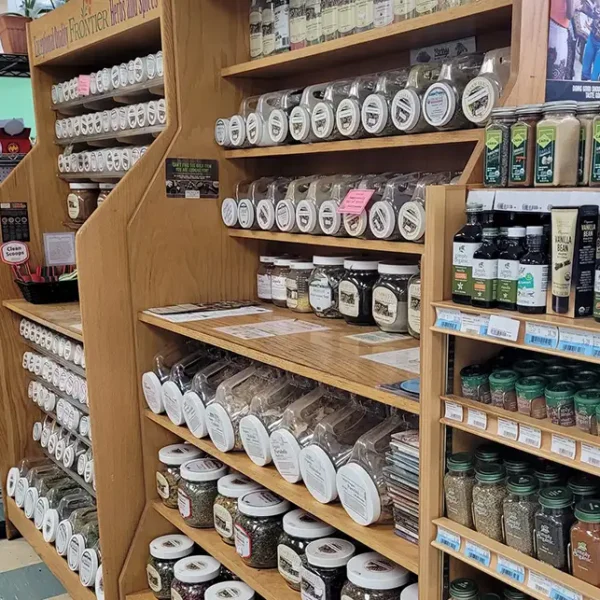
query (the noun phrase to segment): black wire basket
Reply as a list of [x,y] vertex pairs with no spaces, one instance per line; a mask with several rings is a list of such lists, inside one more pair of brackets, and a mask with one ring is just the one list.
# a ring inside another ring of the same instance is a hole
[[22,282],[17,280],[14,282],[18,285],[25,300],[33,304],[53,304],[60,303],[75,302],[79,300],[78,285],[78,280],[54,282]]

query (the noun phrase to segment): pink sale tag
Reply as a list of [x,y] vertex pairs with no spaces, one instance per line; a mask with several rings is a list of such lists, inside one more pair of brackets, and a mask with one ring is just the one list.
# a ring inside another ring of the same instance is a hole
[[358,215],[362,213],[375,192],[375,190],[352,189],[348,192],[342,203],[338,206],[337,211],[340,214],[347,214]]
[[77,88],[79,96],[88,96],[90,93],[90,75],[78,75],[78,84]]

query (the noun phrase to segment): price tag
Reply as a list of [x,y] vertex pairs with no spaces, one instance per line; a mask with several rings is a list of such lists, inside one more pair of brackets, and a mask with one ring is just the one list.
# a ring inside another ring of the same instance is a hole
[[375,192],[375,190],[359,189],[352,189],[347,194],[337,209],[338,214],[360,215],[364,210]]
[[600,334],[593,334],[592,337],[592,346],[590,356],[594,357],[595,358],[600,358]]
[[497,433],[502,437],[514,441],[518,440],[519,427],[517,423],[513,421],[501,418],[498,418],[497,427]]
[[545,595],[549,597],[552,586],[552,582],[544,576],[541,575],[533,571],[529,570],[528,575],[527,587],[532,590]]
[[460,330],[463,333],[474,335],[479,335],[483,336],[487,335],[489,324],[489,317],[484,315],[473,315],[464,313],[462,316],[462,320]]
[[513,319],[496,315],[491,315],[488,328],[488,336],[501,339],[507,341],[517,341],[520,327],[520,321]]
[[525,571],[524,567],[513,562],[501,556],[498,556],[496,571],[499,574],[509,578],[518,583],[523,583],[525,579]]
[[582,331],[568,328],[559,328],[559,340],[558,349],[562,351],[582,355],[591,355],[593,342],[592,340],[592,336]]
[[581,455],[580,459],[582,463],[588,464],[595,467],[600,468],[600,448],[587,444],[583,443],[581,445]]
[[469,408],[467,412],[467,424],[484,431],[487,429],[487,415],[485,412]]
[[583,600],[583,596],[579,593],[564,587],[552,581],[552,585],[550,593],[550,600]]
[[440,544],[447,547],[452,550],[456,552],[460,551],[461,541],[460,536],[453,533],[443,528],[438,527],[436,541]]
[[445,329],[450,329],[456,331],[460,331],[461,327],[462,317],[461,311],[453,309],[449,309],[437,308],[437,319],[435,325],[437,327]]
[[456,421],[461,422],[463,421],[463,408],[461,405],[451,402],[445,401],[445,418]]
[[467,204],[481,204],[484,211],[488,211],[495,210],[495,199],[498,191],[492,190],[488,190],[480,189],[470,191],[468,195]]
[[559,339],[559,331],[557,327],[538,324],[536,323],[526,322],[525,344],[545,349],[554,349],[557,347]]
[[521,424],[519,430],[519,434],[518,441],[526,445],[534,447],[538,449],[541,447],[541,430],[537,428],[526,425]]
[[486,567],[489,567],[491,560],[491,556],[490,551],[472,542],[467,541],[465,549],[465,556],[473,560]]
[[77,90],[79,96],[88,96],[90,93],[90,75],[79,75],[77,82]]
[[568,458],[574,460],[576,456],[576,444],[575,440],[558,435],[552,433],[551,442],[551,452],[563,457]]

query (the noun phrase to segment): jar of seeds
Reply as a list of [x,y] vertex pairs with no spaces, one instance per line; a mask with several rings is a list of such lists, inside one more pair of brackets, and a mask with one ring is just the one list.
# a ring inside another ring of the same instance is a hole
[[479,590],[477,584],[474,580],[465,578],[459,578],[451,581],[449,590],[450,596],[449,600],[477,600],[479,596]]
[[309,279],[309,298],[310,306],[317,316],[325,318],[342,318],[338,308],[339,302],[338,287],[344,272],[344,257],[317,256],[313,256],[313,263],[315,267]]
[[180,466],[184,463],[190,460],[202,457],[204,453],[195,447],[188,444],[174,444],[162,448],[159,452],[159,459],[161,463],[161,467],[156,473],[156,481],[157,491],[164,504],[169,508],[176,509],[178,506],[178,485],[180,478]]
[[488,371],[483,365],[474,364],[463,368],[460,373],[461,379],[461,390],[462,396],[485,404],[491,404],[491,397]]
[[545,395],[544,394],[546,385],[546,381],[544,377],[536,375],[533,375],[520,378],[516,384],[516,388],[518,408],[518,412],[537,419],[544,419],[547,415]]
[[575,426],[575,414],[574,399],[577,387],[574,383],[567,381],[558,381],[548,385],[545,390],[545,395],[548,417],[552,423],[566,427],[571,427]]
[[569,490],[573,493],[574,501],[574,505],[582,501],[600,497],[600,480],[596,477],[592,477],[586,474],[580,473],[569,478],[568,485]]
[[518,374],[514,370],[504,369],[495,371],[489,376],[489,381],[492,405],[499,408],[513,412],[518,410],[515,384],[518,378]]
[[226,581],[222,581],[211,586],[205,593],[204,600],[222,600],[226,599],[245,600],[254,600],[255,596],[255,592],[246,583],[236,580],[228,580]]
[[267,490],[257,490],[249,493],[241,497],[238,502],[238,512],[235,519],[234,532],[236,552],[248,566],[261,569],[277,567],[277,551],[278,541],[283,530],[282,522],[284,514],[289,511],[291,506],[289,502],[282,499]]
[[450,456],[447,460],[448,471],[444,478],[444,485],[447,517],[452,520],[468,528],[473,528],[472,508],[472,493],[475,482],[475,474],[472,455],[465,453],[458,453]]
[[206,590],[214,584],[219,579],[221,564],[211,556],[205,555],[196,555],[183,558],[177,562],[174,567],[174,578],[171,585],[171,600],[204,600]]
[[537,480],[531,475],[518,475],[507,478],[507,488],[508,494],[504,500],[503,506],[505,537],[505,543],[509,546],[518,550],[529,556],[533,556],[534,552],[533,540],[534,536],[534,520],[535,514],[539,507],[539,503],[537,499],[538,485]]
[[500,446],[493,444],[482,444],[475,450],[475,464],[477,470],[482,464],[497,463],[501,463],[502,459]]
[[300,312],[311,313],[311,308],[309,298],[309,280],[314,267],[312,262],[301,261],[297,262],[293,262],[286,280],[287,308],[295,312]]
[[509,173],[510,131],[511,126],[515,121],[515,112],[514,108],[507,108],[501,107],[492,109],[490,123],[486,126],[485,133],[484,168],[484,185],[487,187],[507,187],[508,183]]
[[473,514],[475,530],[494,540],[503,542],[502,524],[503,502],[507,494],[504,467],[499,464],[482,464],[476,471],[476,482],[473,488]]
[[234,545],[234,522],[237,512],[238,499],[249,492],[261,489],[259,484],[238,473],[233,473],[220,478],[217,485],[218,489],[218,494],[215,499],[213,509],[214,523],[214,527],[225,543],[230,545]]
[[598,381],[599,376],[597,372],[592,370],[579,368],[576,370],[571,372],[569,376],[569,380],[577,386],[577,389],[585,389],[595,387]]
[[194,542],[185,535],[177,534],[170,534],[154,539],[150,544],[150,554],[146,569],[148,584],[154,595],[159,600],[171,600],[171,587],[174,577],[174,568],[176,563],[181,559],[192,554]]
[[227,474],[227,467],[220,462],[212,458],[201,458],[186,462],[180,468],[181,478],[178,485],[178,505],[179,511],[185,522],[192,527],[199,528],[212,528],[214,524],[213,509],[214,502],[218,492],[217,481]]
[[516,457],[514,458],[505,458],[503,462],[506,472],[507,477],[515,475],[522,475],[529,474],[532,470],[530,463],[526,460],[521,459]]
[[598,434],[596,411],[597,407],[600,406],[600,388],[591,388],[589,389],[581,390],[577,392],[574,399],[575,405],[575,413],[576,425],[580,430],[594,435]]
[[562,472],[559,466],[552,462],[548,461],[543,461],[535,469],[533,474],[538,481],[540,489],[546,488],[547,487],[558,486],[563,484]]

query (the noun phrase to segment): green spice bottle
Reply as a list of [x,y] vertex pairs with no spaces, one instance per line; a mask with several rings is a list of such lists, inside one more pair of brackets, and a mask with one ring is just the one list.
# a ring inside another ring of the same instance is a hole
[[484,185],[487,187],[506,187],[508,183],[509,161],[510,131],[511,124],[515,122],[515,112],[513,108],[493,108],[491,115],[491,119],[485,130],[484,173]]
[[498,262],[498,277],[496,298],[499,308],[507,310],[517,310],[517,291],[518,287],[520,259],[526,254],[525,241],[526,229],[523,227],[511,227],[508,229],[507,244],[506,249],[500,252]]
[[568,487],[574,495],[574,503],[576,504],[581,501],[592,498],[596,498],[600,496],[600,483],[596,477],[592,477],[586,474],[581,473],[570,477],[568,481]]
[[472,271],[474,254],[480,248],[482,241],[482,227],[480,221],[480,216],[483,208],[481,204],[471,204],[466,207],[467,223],[454,235],[453,246],[453,275],[452,298],[453,302],[461,304],[471,304],[471,300],[473,288],[472,283]]
[[472,305],[481,308],[492,308],[496,306],[496,293],[498,273],[498,261],[499,251],[496,244],[496,240],[498,236],[498,228],[487,226],[483,228],[483,241],[481,246],[475,253],[473,257],[472,278]]
[[515,111],[517,120],[511,127],[511,138],[509,164],[509,187],[529,187],[533,185],[536,147],[536,126],[542,112],[542,104],[523,106]]
[[517,292],[517,308],[519,312],[527,314],[542,314],[546,312],[546,300],[549,269],[548,258],[543,249],[543,226],[533,226],[526,229],[528,251],[521,259],[519,266],[519,278]]

